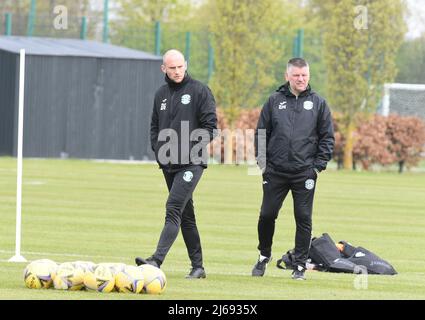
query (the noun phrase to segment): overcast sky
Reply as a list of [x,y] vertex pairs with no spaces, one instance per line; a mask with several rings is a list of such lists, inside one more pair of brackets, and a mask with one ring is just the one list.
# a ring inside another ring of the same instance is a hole
[[409,9],[410,13],[408,21],[408,26],[409,30],[406,37],[411,38],[419,37],[421,33],[425,32],[425,0],[408,0]]

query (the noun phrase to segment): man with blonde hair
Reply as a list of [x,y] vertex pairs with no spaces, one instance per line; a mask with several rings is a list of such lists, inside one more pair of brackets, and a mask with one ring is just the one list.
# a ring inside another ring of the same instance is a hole
[[[252,271],[252,276],[263,276],[267,265],[272,259],[272,244],[275,228],[275,221],[288,192],[291,191],[294,203],[294,213],[296,224],[294,256],[294,262],[295,268],[291,277],[296,280],[305,280],[306,261],[308,257],[311,239],[313,198],[319,172],[326,170],[327,162],[331,159],[334,145],[334,137],[331,113],[325,100],[311,89],[309,83],[310,76],[308,63],[303,58],[294,58],[288,61],[285,77],[287,82],[276,90],[264,105],[257,125],[256,136],[256,152],[258,165],[263,170],[263,198],[258,222],[259,258]],[[264,141],[263,145],[259,145],[259,140]],[[258,139],[262,134],[264,139]]]

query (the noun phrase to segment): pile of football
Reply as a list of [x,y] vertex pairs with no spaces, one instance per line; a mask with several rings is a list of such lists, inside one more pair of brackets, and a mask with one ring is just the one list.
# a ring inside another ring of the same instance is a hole
[[166,277],[162,270],[150,265],[132,266],[121,263],[102,263],[96,264],[89,261],[83,261],[65,262],[60,264],[48,259],[41,259],[33,261],[27,265],[24,271],[24,280],[26,287],[33,289],[52,288],[60,290],[88,290],[100,292],[113,292],[159,294],[163,293],[166,287],[167,282]]

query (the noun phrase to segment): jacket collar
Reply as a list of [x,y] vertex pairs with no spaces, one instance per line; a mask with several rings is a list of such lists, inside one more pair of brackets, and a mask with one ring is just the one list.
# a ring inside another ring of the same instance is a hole
[[[289,82],[286,82],[286,83],[282,85],[275,91],[280,92],[281,92],[286,96],[288,96],[295,97],[295,96],[290,90]],[[309,83],[306,89],[306,90],[300,93],[299,96],[300,97],[308,96],[308,95],[313,92]]]
[[177,90],[179,89],[187,83],[191,78],[187,72],[186,72],[184,77],[182,81],[179,83],[177,83],[172,80],[165,74],[165,80],[167,84],[168,84],[170,88]]

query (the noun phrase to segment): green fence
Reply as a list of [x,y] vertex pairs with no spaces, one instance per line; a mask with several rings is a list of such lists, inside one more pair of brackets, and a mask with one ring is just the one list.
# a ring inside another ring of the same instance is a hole
[[160,55],[166,50],[170,48],[174,48],[179,50],[184,53],[187,61],[190,73],[196,78],[206,83],[208,82],[212,75],[213,70],[213,54],[210,35],[207,31],[195,31],[197,32],[175,30],[173,27],[165,24],[156,23],[148,27],[137,29],[116,30],[111,28],[110,41],[114,44]]
[[102,21],[102,17],[96,16],[82,17],[68,16],[66,22],[58,19],[56,15],[38,14],[34,16],[21,14],[16,14],[6,13],[1,18],[0,34],[4,35],[23,36],[45,37],[66,38],[74,38],[91,39],[96,40],[99,32],[99,25]]
[[[196,31],[176,29],[176,25],[157,22],[147,26],[121,26],[117,20],[104,24],[108,17],[99,12],[97,15],[76,17],[68,15],[66,28],[57,28],[57,16],[41,13],[22,15],[3,14],[1,21],[0,33],[4,35],[34,36],[39,37],[74,38],[108,42],[112,44],[131,48],[159,55],[169,48],[175,48],[184,53],[188,62],[189,72],[196,78],[205,83],[209,82],[214,71],[214,51],[212,43],[212,35],[206,31]],[[305,57],[310,63],[312,77],[311,84],[318,92],[325,92],[325,70],[323,60],[321,37],[317,35],[304,34],[304,30],[299,30],[291,36],[271,35],[278,40],[282,58],[273,68],[277,84],[282,81],[286,62],[290,57],[297,56]]]

